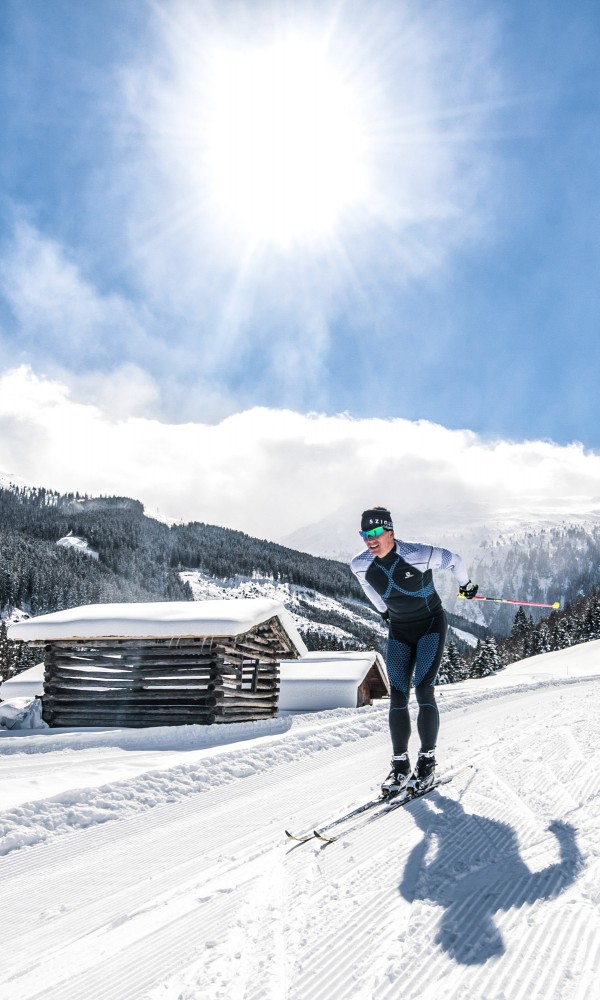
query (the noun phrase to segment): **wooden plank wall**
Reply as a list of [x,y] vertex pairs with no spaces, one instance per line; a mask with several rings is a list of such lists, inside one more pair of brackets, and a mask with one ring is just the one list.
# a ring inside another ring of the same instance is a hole
[[45,644],[45,679],[43,701],[43,717],[50,727],[103,726],[119,725],[137,727],[160,725],[207,724],[255,720],[276,715],[279,690],[279,660],[296,657],[297,653],[276,618],[236,638],[120,639],[57,640]]

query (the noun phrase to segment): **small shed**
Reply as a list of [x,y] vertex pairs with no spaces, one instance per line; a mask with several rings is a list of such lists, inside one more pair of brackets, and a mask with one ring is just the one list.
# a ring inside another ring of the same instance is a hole
[[29,619],[9,626],[9,638],[44,648],[43,720],[53,727],[124,725],[132,727],[246,721],[275,716],[278,706],[280,661],[308,654],[289,612],[278,602],[265,598],[190,602],[168,602],[88,605]]
[[281,711],[317,711],[342,707],[355,708],[370,704],[373,700],[389,696],[389,682],[383,658],[377,651],[319,652],[310,652],[294,661],[281,664],[281,685],[279,705]]

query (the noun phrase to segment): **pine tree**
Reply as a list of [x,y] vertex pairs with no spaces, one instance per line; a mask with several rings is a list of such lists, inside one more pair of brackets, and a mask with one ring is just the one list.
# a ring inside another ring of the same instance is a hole
[[495,672],[500,669],[502,665],[501,662],[497,644],[494,636],[490,635],[483,641],[486,648],[486,652],[487,662],[492,671]]
[[557,621],[553,630],[553,648],[558,650],[567,648],[574,644],[575,640],[572,620],[570,615],[563,615]]
[[581,626],[581,641],[587,642],[600,638],[600,597],[597,592],[594,592],[591,597],[582,619]]
[[542,621],[537,627],[534,632],[531,639],[532,655],[535,655],[550,652],[553,648],[553,642],[550,630],[546,621]]
[[475,678],[479,678],[493,675],[500,666],[500,661],[496,642],[493,636],[488,636],[483,642],[479,644],[475,657],[471,665],[470,673],[470,677]]
[[516,612],[511,631],[511,637],[521,637],[527,632],[528,626],[527,617],[522,606],[520,606]]
[[3,681],[8,679],[12,674],[12,665],[13,659],[11,646],[8,638],[6,625],[3,620],[0,624],[0,680]]
[[466,678],[467,672],[465,663],[457,648],[455,642],[451,639],[448,643],[444,651],[437,680],[439,684],[456,683]]
[[8,637],[6,622],[2,621],[0,625],[0,682],[7,680],[40,661],[40,652],[35,648],[29,648],[25,643],[12,641]]

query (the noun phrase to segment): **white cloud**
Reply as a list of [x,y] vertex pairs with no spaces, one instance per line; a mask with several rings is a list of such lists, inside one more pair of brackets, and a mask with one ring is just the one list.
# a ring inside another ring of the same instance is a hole
[[133,349],[142,345],[146,335],[137,312],[127,300],[114,293],[103,295],[82,274],[80,266],[60,243],[45,236],[29,223],[20,220],[16,222],[12,239],[4,244],[0,272],[0,289],[18,325],[20,344],[51,352],[55,358],[76,361],[107,358],[125,343]]
[[68,389],[73,402],[93,405],[99,408],[106,418],[115,421],[132,416],[153,416],[159,407],[160,399],[160,389],[155,379],[136,364],[126,363],[118,366],[107,372],[90,371],[77,376],[67,370],[60,375]]
[[[0,245],[0,296],[5,300],[14,321],[2,331],[1,355],[3,364],[30,363],[33,358],[38,368],[67,385],[73,401],[92,402],[116,419],[130,415],[173,416],[182,421],[191,412],[195,418],[214,420],[237,408],[231,391],[216,378],[207,378],[194,344],[184,347],[144,304],[115,293],[103,293],[85,273],[81,263],[71,251],[18,217],[10,236]],[[192,387],[187,397],[181,391],[181,380]]]
[[0,375],[0,471],[55,489],[131,495],[166,515],[238,528],[256,536],[279,540],[308,523],[324,521],[333,527],[343,521],[346,534],[339,545],[354,547],[356,524],[346,528],[348,515],[376,503],[388,503],[401,523],[421,524],[423,511],[449,527],[458,519],[464,522],[478,503],[488,510],[501,507],[535,511],[559,507],[562,501],[566,515],[600,494],[600,455],[586,452],[581,445],[559,446],[548,441],[488,442],[466,430],[450,430],[432,423],[330,416],[257,408],[234,414],[215,424],[169,424],[138,416],[110,417],[101,407],[74,399],[65,384],[38,376],[24,367]]

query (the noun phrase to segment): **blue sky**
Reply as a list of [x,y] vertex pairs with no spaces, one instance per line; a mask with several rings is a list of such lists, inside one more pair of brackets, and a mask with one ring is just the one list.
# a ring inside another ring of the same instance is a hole
[[[600,449],[598,377],[600,240],[600,8],[595,0],[497,0],[285,2],[211,2],[207,0],[5,0],[0,11],[2,156],[0,160],[0,370],[6,374],[19,366],[65,387],[74,403],[92,403],[115,415],[172,423],[214,423],[252,407],[437,423],[449,429],[465,428],[487,441],[540,439]],[[304,187],[308,201],[280,228],[265,225],[271,191],[247,185],[251,170],[268,175],[267,188],[278,184],[273,136],[264,137],[254,106],[272,98],[253,78],[268,65],[272,89],[289,91],[298,56],[300,91],[280,112],[287,125],[309,94],[308,115],[325,114],[321,133],[302,125],[307,167],[329,181],[325,192]],[[233,138],[217,130],[225,114],[231,114]],[[215,81],[234,80],[226,104]],[[249,91],[255,97],[239,111],[237,104]]]

